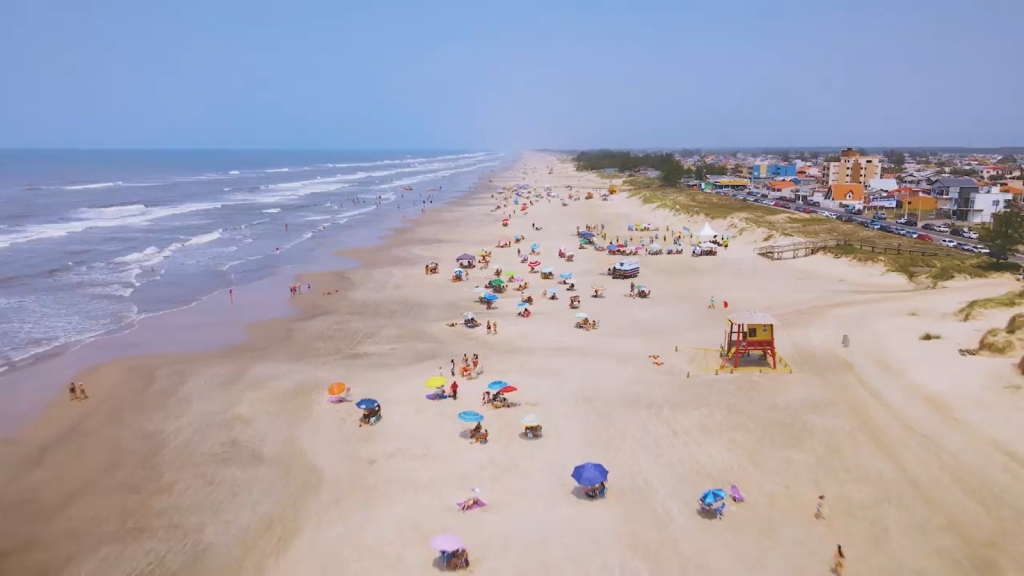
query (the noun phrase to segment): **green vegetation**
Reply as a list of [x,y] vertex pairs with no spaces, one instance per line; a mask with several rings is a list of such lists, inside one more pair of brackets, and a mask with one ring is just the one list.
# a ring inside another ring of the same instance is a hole
[[574,158],[577,170],[597,170],[612,169],[625,173],[641,168],[651,168],[661,171],[667,166],[678,163],[674,155],[670,153],[636,154],[629,151],[605,150],[582,151]]
[[976,317],[977,312],[987,309],[1014,308],[1024,305],[1024,290],[1015,290],[998,296],[974,300],[971,301],[957,311],[957,316],[963,321],[968,321]]
[[919,336],[919,340],[926,341],[937,340],[943,337],[939,334],[926,332]]
[[576,169],[589,171],[594,170],[614,169],[619,172],[628,173],[640,168],[651,168],[661,172],[660,181],[661,185],[667,187],[677,187],[684,178],[704,179],[711,175],[726,175],[730,169],[725,165],[700,162],[694,166],[683,166],[672,153],[635,154],[629,151],[605,150],[580,152],[575,158]]
[[[757,228],[765,233],[765,243],[776,238],[778,243],[784,243],[786,236],[795,240],[843,240],[874,245],[876,251],[852,245],[844,245],[827,248],[827,252],[838,258],[847,258],[859,262],[880,264],[890,271],[933,286],[958,277],[983,277],[1002,272],[1017,272],[1021,266],[1013,262],[999,262],[987,257],[876,232],[863,227],[811,214],[789,212],[773,207],[715,194],[653,185],[651,179],[630,179],[625,182],[629,194],[647,203],[681,214],[713,219],[730,219],[744,228]],[[903,249],[925,250],[940,254],[935,256],[920,254],[885,252],[876,248],[885,247],[893,249],[899,246]]]
[[1024,243],[1024,213],[1014,210],[1004,210],[993,215],[991,226],[982,230],[980,239],[987,245],[993,257],[999,259],[1006,259],[1020,246]]

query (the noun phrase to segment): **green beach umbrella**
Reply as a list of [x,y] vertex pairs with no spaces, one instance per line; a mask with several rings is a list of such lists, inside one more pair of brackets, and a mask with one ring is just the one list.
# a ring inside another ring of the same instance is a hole
[[489,283],[489,285],[496,286],[500,286],[505,284],[505,282],[498,278],[494,278],[496,279],[492,279]]

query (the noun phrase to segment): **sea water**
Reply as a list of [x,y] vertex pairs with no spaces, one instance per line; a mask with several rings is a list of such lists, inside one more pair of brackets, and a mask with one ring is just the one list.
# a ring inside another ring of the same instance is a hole
[[353,235],[373,233],[465,192],[482,176],[510,160],[501,152],[428,152],[116,151],[0,151],[0,372],[28,362],[49,351],[71,347],[105,335],[123,333],[145,317],[187,307],[219,290],[268,277],[283,267],[300,265],[315,255],[358,241]]

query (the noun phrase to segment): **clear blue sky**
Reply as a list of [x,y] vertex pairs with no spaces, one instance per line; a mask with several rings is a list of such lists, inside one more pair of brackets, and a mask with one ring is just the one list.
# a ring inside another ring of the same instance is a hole
[[0,13],[0,147],[456,148],[873,145],[1024,145],[1024,0],[877,0],[843,1],[533,0],[495,1],[229,0],[1,0]]

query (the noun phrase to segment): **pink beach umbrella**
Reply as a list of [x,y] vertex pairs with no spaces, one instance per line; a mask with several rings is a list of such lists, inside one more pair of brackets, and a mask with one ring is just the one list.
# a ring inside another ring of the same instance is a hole
[[430,542],[431,547],[436,551],[441,552],[450,552],[465,548],[463,541],[457,536],[449,534],[444,534],[433,537]]

